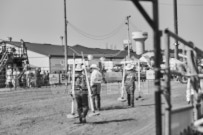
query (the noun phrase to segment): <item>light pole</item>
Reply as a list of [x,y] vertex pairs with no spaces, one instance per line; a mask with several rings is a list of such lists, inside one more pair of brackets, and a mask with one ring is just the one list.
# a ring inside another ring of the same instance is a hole
[[12,42],[10,41],[12,41],[12,37],[8,37],[8,41]]
[[[174,22],[175,34],[178,35],[178,22],[177,9],[177,0],[174,0]],[[176,40],[175,43],[175,48],[174,55],[177,60],[178,58],[178,49],[179,43],[178,45],[178,40]]]
[[[61,42],[62,47],[63,45],[63,36],[60,36]],[[65,54],[65,53],[64,52],[64,54]]]
[[66,17],[66,0],[64,0],[64,18],[65,32],[64,30],[65,33],[64,35],[65,39],[64,52],[65,54],[64,55],[65,59],[64,57],[65,63],[64,61],[65,67],[65,81],[66,79],[65,85],[67,85],[67,71],[68,73],[67,64],[68,64],[67,61],[67,56],[68,54],[67,47],[68,49],[67,44],[67,22],[68,24]]
[[141,85],[140,78],[141,77],[140,73],[141,75],[140,71],[141,73],[140,68],[140,58],[143,53],[144,53],[145,49],[145,43],[144,43],[145,41],[148,37],[148,33],[146,32],[133,32],[132,35],[132,37],[135,41],[136,50],[136,54],[140,56],[138,60],[138,87],[139,95],[137,99],[136,97],[137,101],[140,97],[141,99]]
[[129,33],[127,33],[128,35],[128,58],[130,58],[130,35],[129,31],[130,33],[129,26],[129,19],[131,16],[130,15],[126,17],[127,21],[126,24],[128,27],[127,31],[128,30],[127,32]]
[[161,96],[162,92],[161,87],[161,72],[160,68],[161,62],[161,49],[160,40],[161,32],[159,29],[159,17],[158,15],[159,11],[158,0],[144,0],[146,1],[150,1],[152,4],[152,8],[153,12],[152,15],[153,17],[151,18],[140,3],[139,0],[131,0],[133,3],[137,8],[145,19],[149,25],[150,25],[154,32],[154,50],[155,56],[154,60],[155,76],[155,83],[154,83],[156,88],[155,95],[155,113],[156,131],[156,135],[162,135],[162,107]]

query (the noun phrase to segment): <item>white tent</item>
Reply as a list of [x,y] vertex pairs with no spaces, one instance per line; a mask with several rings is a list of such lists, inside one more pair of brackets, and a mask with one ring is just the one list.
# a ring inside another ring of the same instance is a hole
[[143,54],[142,55],[142,56],[150,58],[154,56],[154,52],[147,52]]
[[131,59],[124,58],[120,63],[122,64],[126,64],[130,63],[133,64],[137,64],[138,60],[137,58],[133,57],[129,58]]
[[132,64],[136,64],[137,62],[138,61],[128,60],[124,61],[126,60],[123,61],[123,60],[119,63],[124,64],[128,64],[128,63]]
[[170,64],[185,64],[185,63],[175,58],[170,58]]
[[[185,65],[185,62],[183,62],[175,58],[170,58],[169,62],[170,64],[170,69],[173,70],[177,70],[178,64],[180,66],[181,65]],[[165,68],[165,64],[163,66],[162,64],[162,68]],[[163,62],[165,63],[165,60],[164,58]]]
[[[185,63],[175,58],[170,58],[169,62],[171,66],[172,65],[183,64],[185,64]],[[165,59],[162,61],[165,62]]]
[[142,62],[148,63],[149,62],[147,58],[144,56],[143,56],[139,59],[141,63]]

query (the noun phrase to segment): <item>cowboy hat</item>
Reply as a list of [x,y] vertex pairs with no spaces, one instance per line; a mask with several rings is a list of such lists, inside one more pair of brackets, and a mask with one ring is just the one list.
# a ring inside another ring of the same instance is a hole
[[82,65],[81,64],[77,64],[75,68],[75,71],[82,71],[83,69]]
[[92,69],[99,69],[96,64],[93,64],[89,67]]
[[125,66],[126,71],[127,70],[130,70],[134,68],[135,67],[131,64],[127,64],[127,66]]

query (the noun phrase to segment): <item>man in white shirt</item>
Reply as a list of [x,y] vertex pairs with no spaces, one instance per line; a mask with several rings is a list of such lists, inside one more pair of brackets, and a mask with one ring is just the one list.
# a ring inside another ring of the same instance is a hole
[[[101,89],[102,75],[99,70],[99,69],[96,64],[92,64],[90,67],[90,68],[92,71],[90,78],[90,83],[92,91],[93,97],[93,104],[95,111],[96,109],[100,110],[101,108],[101,99],[100,95]],[[96,105],[95,100],[97,100],[97,108]]]

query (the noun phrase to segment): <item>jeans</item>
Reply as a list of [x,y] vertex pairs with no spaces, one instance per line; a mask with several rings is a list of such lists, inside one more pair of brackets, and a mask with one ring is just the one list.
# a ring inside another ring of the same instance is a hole
[[[94,84],[92,87],[93,101],[93,105],[95,110],[96,109],[100,110],[101,108],[101,99],[100,94],[101,88],[101,84],[97,83],[98,84]],[[96,99],[97,101],[97,106],[96,103]]]
[[85,94],[81,92],[82,93],[77,93],[75,96],[77,103],[77,109],[79,117],[80,118],[85,118],[87,114],[89,109],[88,102],[88,94],[85,93]]
[[130,94],[127,94],[128,106],[130,106],[134,107],[134,92]]
[[[100,94],[95,94],[93,97],[93,104],[95,111],[96,109],[100,110],[101,108],[101,102],[100,104],[101,100],[100,102],[101,98],[100,100]],[[96,104],[96,99],[97,101],[97,107]]]

